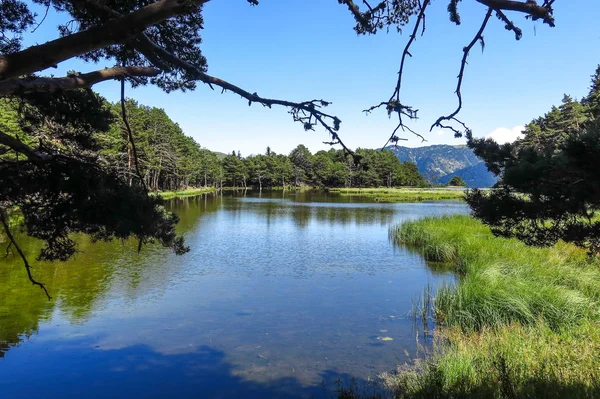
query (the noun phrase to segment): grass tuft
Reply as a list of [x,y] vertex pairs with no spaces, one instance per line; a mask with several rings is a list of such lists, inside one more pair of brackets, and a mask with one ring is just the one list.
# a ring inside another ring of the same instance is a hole
[[531,248],[518,241],[493,237],[485,226],[470,217],[457,215],[431,218],[408,222],[390,229],[390,235],[397,243],[417,248],[427,260],[449,263],[459,277],[455,283],[441,287],[435,295],[433,309],[438,326],[433,352],[424,360],[417,361],[414,367],[397,373],[384,375],[383,380],[397,398],[557,398],[566,397],[575,398],[600,397],[600,260],[588,257],[584,251],[562,242],[551,248]]

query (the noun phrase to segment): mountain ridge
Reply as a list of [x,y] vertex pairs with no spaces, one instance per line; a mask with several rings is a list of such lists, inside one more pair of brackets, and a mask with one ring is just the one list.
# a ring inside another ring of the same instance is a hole
[[474,154],[472,150],[465,145],[434,144],[429,146],[417,147],[389,146],[385,148],[394,153],[401,162],[407,161],[415,163],[420,173],[424,175],[426,179],[434,183],[446,184],[454,175],[460,176],[466,182],[468,187],[490,187],[498,180],[492,173],[487,170],[483,161]]

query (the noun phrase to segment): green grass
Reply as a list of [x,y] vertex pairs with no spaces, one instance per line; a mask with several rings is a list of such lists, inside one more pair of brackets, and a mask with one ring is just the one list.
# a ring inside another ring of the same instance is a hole
[[185,190],[177,191],[166,191],[158,192],[158,195],[165,199],[170,199],[180,197],[195,196],[215,192],[215,189],[212,187],[205,188],[190,188]]
[[531,248],[517,241],[493,237],[485,226],[468,216],[452,216],[425,219],[405,223],[389,230],[392,238],[421,252],[426,259],[449,264],[457,274],[457,283],[440,288],[435,295],[432,309],[438,325],[436,344],[432,354],[413,369],[385,377],[385,381],[398,397],[503,397],[514,398],[537,397],[594,397],[600,394],[600,260],[588,257],[584,250],[562,243],[550,248]]
[[464,190],[453,190],[442,188],[411,188],[406,187],[402,188],[329,188],[329,192],[338,193],[345,196],[354,196],[371,198],[378,202],[408,202],[438,200],[460,200],[464,199]]

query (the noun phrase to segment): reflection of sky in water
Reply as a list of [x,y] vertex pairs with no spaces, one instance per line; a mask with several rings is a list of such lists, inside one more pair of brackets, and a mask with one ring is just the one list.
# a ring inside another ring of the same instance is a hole
[[[418,255],[395,247],[388,241],[388,226],[409,218],[467,211],[460,203],[380,204],[331,202],[331,197],[307,195],[282,198],[279,192],[272,197],[200,198],[174,202],[173,206],[183,220],[180,227],[193,251],[181,258],[154,248],[146,248],[140,256],[119,244],[106,245],[117,255],[110,259],[115,268],[107,287],[81,319],[66,315],[59,304],[47,321],[40,322],[39,332],[7,352],[0,362],[0,391],[27,396],[40,393],[43,397],[115,396],[163,396],[167,394],[201,397],[236,397],[239,392],[249,393],[249,397],[290,397],[290,391],[301,396],[320,393],[320,381],[334,382],[337,377],[351,375],[361,379],[389,369],[415,355],[417,344],[413,321],[405,316],[426,285],[450,277],[429,272]],[[33,375],[37,382],[33,385],[27,382]],[[382,336],[391,337],[393,341],[381,341]]]

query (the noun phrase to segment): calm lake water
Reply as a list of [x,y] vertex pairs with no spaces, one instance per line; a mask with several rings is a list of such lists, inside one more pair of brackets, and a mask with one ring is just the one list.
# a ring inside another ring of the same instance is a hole
[[[338,379],[362,381],[417,356],[419,346],[425,344],[408,312],[427,284],[436,285],[453,277],[426,264],[418,254],[394,246],[388,239],[388,226],[405,220],[425,216],[468,212],[464,204],[452,202],[380,204],[327,194],[278,192],[258,195],[214,197],[208,196],[174,200],[170,206],[181,217],[180,228],[192,250],[182,257],[161,248],[148,246],[138,255],[135,243],[92,243],[82,237],[77,259],[64,263],[35,263],[34,276],[46,283],[54,300],[47,301],[40,290],[28,283],[22,264],[12,256],[0,260],[0,396],[8,398],[122,398],[137,397],[253,398],[331,397]],[[39,243],[19,237],[28,254],[34,260]]]

